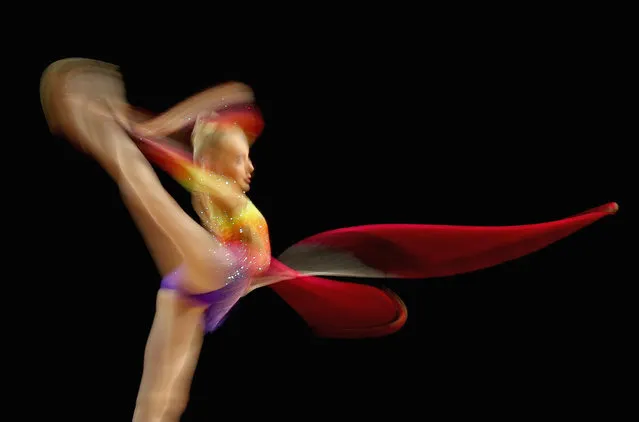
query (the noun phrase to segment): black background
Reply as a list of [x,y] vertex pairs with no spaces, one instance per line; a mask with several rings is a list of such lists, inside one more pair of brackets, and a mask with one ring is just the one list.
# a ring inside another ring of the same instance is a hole
[[[131,103],[158,113],[206,87],[233,79],[252,85],[267,125],[251,154],[256,168],[250,195],[269,223],[274,256],[296,241],[322,230],[371,223],[406,223],[476,225],[528,224],[562,218],[614,200],[620,204],[620,211],[537,253],[490,269],[444,279],[384,281],[408,304],[408,324],[398,333],[383,339],[346,341],[319,339],[308,332],[303,321],[269,288],[259,289],[241,301],[221,329],[206,338],[185,420],[212,420],[220,411],[262,417],[307,417],[314,414],[362,415],[365,410],[419,411],[423,417],[444,398],[451,401],[450,413],[462,408],[502,410],[512,404],[525,413],[542,412],[547,406],[609,408],[598,404],[614,376],[625,373],[615,356],[627,351],[621,326],[630,311],[621,304],[630,277],[620,269],[630,253],[623,239],[629,175],[627,137],[620,128],[628,113],[618,103],[624,89],[617,74],[623,66],[617,51],[593,33],[562,31],[551,36],[539,28],[514,37],[510,31],[481,28],[461,32],[451,29],[391,37],[389,33],[310,40],[289,35],[286,46],[252,32],[245,42],[229,34],[204,40],[153,39],[161,29],[140,25],[126,41],[82,40],[86,32],[54,32],[40,40],[30,71],[29,105],[36,106],[38,76],[51,61],[70,56],[90,57],[121,65]],[[47,303],[34,349],[45,370],[34,383],[38,396],[65,397],[51,400],[54,415],[65,411],[67,420],[130,420],[141,373],[145,341],[152,321],[159,275],[111,180],[95,163],[49,132],[40,110],[33,124],[47,187],[34,200],[32,224],[46,251],[31,264],[49,280],[37,286]],[[166,174],[158,172],[168,191],[191,213],[189,194]],[[469,397],[489,396],[471,405]]]

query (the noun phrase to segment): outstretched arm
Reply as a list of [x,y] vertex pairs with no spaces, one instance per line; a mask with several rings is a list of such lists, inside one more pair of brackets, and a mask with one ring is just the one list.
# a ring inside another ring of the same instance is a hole
[[[166,136],[194,123],[197,116],[204,111],[213,112],[222,109],[226,106],[254,102],[254,97],[253,92],[250,87],[244,84],[236,82],[231,82],[210,88],[191,97],[179,103],[167,111],[155,117],[135,123],[135,130],[140,133],[146,136]],[[142,120],[144,116],[138,112],[134,117],[138,120]]]

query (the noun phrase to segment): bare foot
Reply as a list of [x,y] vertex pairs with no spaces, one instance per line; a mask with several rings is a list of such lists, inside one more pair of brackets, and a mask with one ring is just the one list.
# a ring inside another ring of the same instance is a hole
[[51,131],[64,136],[75,145],[89,154],[94,155],[98,153],[99,146],[95,137],[90,136],[87,119],[112,119],[111,112],[107,104],[113,109],[117,110],[124,109],[126,105],[124,86],[120,75],[116,67],[107,63],[86,59],[65,59],[53,63],[45,71],[41,79],[40,93],[43,110]]

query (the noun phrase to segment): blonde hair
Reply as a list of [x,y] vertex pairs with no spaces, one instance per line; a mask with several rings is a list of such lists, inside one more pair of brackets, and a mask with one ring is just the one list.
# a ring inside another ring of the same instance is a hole
[[203,157],[220,147],[222,139],[232,130],[241,130],[240,128],[224,125],[214,121],[198,118],[196,121],[191,137],[191,142],[193,149],[193,157],[196,162],[200,162]]
[[214,122],[206,121],[202,119],[197,119],[191,137],[191,141],[193,149],[193,156],[196,162],[200,160],[210,149],[219,145],[220,138],[222,137],[222,132],[219,128],[218,124]]

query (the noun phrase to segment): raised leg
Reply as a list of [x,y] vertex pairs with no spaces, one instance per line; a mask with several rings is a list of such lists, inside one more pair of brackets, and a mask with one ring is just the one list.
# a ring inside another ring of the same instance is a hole
[[187,276],[184,287],[194,293],[200,293],[218,289],[224,286],[231,263],[228,257],[226,248],[188,215],[164,189],[150,164],[122,128],[110,118],[106,117],[104,102],[117,105],[125,103],[122,82],[112,67],[91,61],[81,59],[55,63],[44,74],[42,84],[43,104],[50,126],[70,137],[77,145],[96,159],[118,184],[124,201],[140,230],[163,277],[183,262]]

